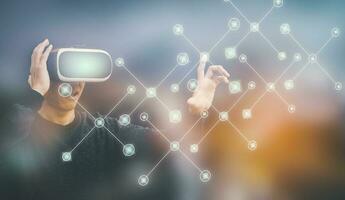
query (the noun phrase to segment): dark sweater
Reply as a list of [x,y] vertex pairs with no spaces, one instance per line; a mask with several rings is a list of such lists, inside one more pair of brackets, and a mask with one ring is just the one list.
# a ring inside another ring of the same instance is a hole
[[[72,153],[72,161],[66,163],[62,159],[62,153],[71,151],[94,126],[94,120],[84,112],[76,112],[76,118],[71,124],[64,126],[54,124],[42,118],[34,111],[23,106],[17,105],[11,110],[11,116],[3,119],[1,123],[1,138],[2,146],[0,176],[1,199],[57,199],[61,200],[72,199],[103,199],[177,199],[178,191],[176,181],[178,173],[174,168],[170,158],[165,160],[150,179],[149,183],[146,187],[139,186],[137,182],[140,175],[147,173],[167,150],[154,143],[158,136],[150,129],[133,125],[123,126],[119,125],[117,120],[111,117],[106,119],[105,126],[125,144],[130,143],[136,147],[136,155],[129,157],[124,157],[122,150],[123,146],[104,128],[95,128]],[[37,101],[42,98],[35,94]]]

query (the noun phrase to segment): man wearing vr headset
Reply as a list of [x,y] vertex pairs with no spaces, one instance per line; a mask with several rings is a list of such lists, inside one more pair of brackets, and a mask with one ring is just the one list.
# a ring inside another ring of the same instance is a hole
[[[58,89],[62,82],[50,80],[46,62],[53,48],[47,39],[35,47],[32,54],[30,73],[28,80],[36,106],[31,104],[29,108],[18,105],[14,107],[12,118],[8,124],[7,133],[20,138],[6,154],[8,162],[2,166],[1,173],[5,172],[1,179],[1,187],[5,187],[9,199],[158,199],[175,199],[180,198],[179,194],[182,181],[174,169],[174,163],[169,159],[160,165],[160,173],[156,173],[146,188],[138,188],[136,175],[142,172],[140,168],[146,168],[157,162],[156,157],[161,157],[162,149],[152,141],[155,137],[150,129],[133,125],[121,126],[115,118],[106,118],[104,126],[114,133],[125,142],[134,144],[136,149],[135,158],[128,159],[122,155],[122,148],[104,128],[94,128],[94,118],[88,113],[76,110],[77,102],[82,94],[85,84],[84,82],[71,83],[73,91],[70,97],[59,96]],[[193,95],[187,102],[191,113],[198,114],[211,106],[217,85],[223,82],[228,83],[229,73],[221,66],[210,66],[205,74],[205,67],[208,57],[201,57],[198,69],[198,86]],[[62,162],[61,153],[78,144],[88,134],[94,134],[78,146],[77,152],[70,162]]]

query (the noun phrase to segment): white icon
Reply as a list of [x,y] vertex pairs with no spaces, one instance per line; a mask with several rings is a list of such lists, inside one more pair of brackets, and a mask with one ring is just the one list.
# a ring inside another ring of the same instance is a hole
[[62,155],[62,159],[65,163],[66,162],[72,161],[72,156],[71,152],[63,152]]
[[190,152],[193,153],[197,153],[199,149],[198,144],[192,144],[190,147]]
[[123,147],[123,154],[127,157],[133,156],[135,153],[135,148],[133,144],[125,144]]
[[296,110],[296,109],[295,105],[290,105],[288,106],[288,110],[290,113],[294,113]]
[[339,28],[335,27],[336,28],[333,28],[331,32],[332,36],[332,37],[336,38],[339,37],[339,36],[341,32]]
[[147,121],[149,117],[148,113],[144,112],[140,114],[140,120],[143,121]]
[[119,121],[120,125],[125,126],[129,125],[130,123],[130,116],[128,114],[124,114],[120,116]]
[[316,63],[317,61],[317,55],[315,54],[310,54],[309,57],[309,62],[312,63]]
[[124,59],[122,58],[117,58],[115,61],[115,65],[118,67],[123,67],[124,65]]
[[136,90],[136,87],[133,85],[129,85],[127,88],[127,93],[131,95],[134,94],[135,94]]
[[170,88],[171,92],[175,93],[179,92],[179,84],[175,84],[177,83],[173,84],[170,86]]
[[181,54],[180,52],[177,56],[177,63],[182,66],[185,65],[187,65],[189,62],[189,57],[187,53],[183,52]]
[[291,31],[290,26],[289,24],[285,23],[280,26],[280,30],[281,34],[285,35],[290,34]]
[[184,29],[182,25],[180,24],[176,24],[175,26],[174,24],[173,31],[175,35],[182,35],[184,31]]
[[104,118],[100,117],[99,117],[95,119],[95,123],[94,123],[97,128],[100,128],[104,126],[105,122]]
[[251,119],[252,118],[252,114],[251,109],[243,109],[242,111],[242,115],[243,119]]
[[227,121],[229,117],[228,116],[228,112],[220,112],[219,115],[219,120],[222,121]]
[[239,61],[242,63],[246,63],[247,61],[247,56],[245,54],[241,54],[239,57]]
[[275,89],[275,84],[271,82],[267,83],[267,84],[266,88],[268,92],[273,92]]
[[202,62],[208,62],[210,57],[209,53],[207,52],[201,52],[200,55]]
[[200,174],[200,180],[205,183],[206,182],[210,181],[211,177],[211,175],[210,171],[206,170],[203,170]]
[[72,90],[73,90],[71,85],[68,83],[64,83],[60,84],[58,88],[58,93],[61,94],[59,95],[63,97],[67,97],[71,96],[72,92]]
[[241,82],[239,81],[230,81],[229,84],[229,90],[231,94],[236,94],[241,92],[242,91]]
[[339,91],[342,90],[342,86],[343,88],[342,83],[338,82],[337,82],[335,84],[335,90]]
[[226,59],[233,59],[237,57],[237,55],[236,48],[232,47],[227,47],[229,48],[225,48],[225,55]]
[[283,6],[283,0],[273,0],[273,6],[277,8],[279,8]]
[[228,23],[229,29],[233,31],[235,31],[239,30],[240,26],[240,20],[237,18],[231,18]]
[[190,92],[194,92],[196,89],[198,85],[198,84],[197,80],[194,79],[190,79],[187,83],[187,88]]
[[259,27],[260,27],[259,23],[255,22],[254,22],[250,24],[250,31],[253,32],[258,32],[259,31]]
[[294,87],[294,80],[287,80],[284,82],[284,86],[286,90],[292,90]]
[[209,111],[205,110],[200,113],[202,119],[203,118],[207,118],[208,116],[208,112]]
[[254,140],[252,140],[248,142],[248,149],[251,151],[253,151],[257,149],[257,142]]
[[146,186],[149,182],[149,177],[146,175],[141,175],[138,180],[138,184],[142,186]]
[[281,61],[286,60],[287,57],[286,52],[279,52],[278,55],[278,59]]
[[179,142],[175,141],[174,141],[170,143],[170,150],[173,151],[178,151],[180,147],[180,146]]
[[180,110],[173,110],[169,112],[169,121],[172,123],[177,123],[181,122],[182,118],[182,115]]
[[294,61],[297,62],[301,61],[302,59],[302,55],[299,53],[295,53],[294,56]]
[[248,89],[250,90],[254,90],[256,87],[256,83],[254,81],[250,81],[248,84]]
[[146,92],[146,96],[149,98],[153,98],[156,97],[156,88],[154,88],[150,87],[152,88],[147,88]]

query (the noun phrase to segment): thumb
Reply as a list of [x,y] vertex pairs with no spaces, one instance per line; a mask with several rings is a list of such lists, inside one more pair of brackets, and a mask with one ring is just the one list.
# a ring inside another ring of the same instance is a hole
[[198,81],[202,81],[200,80],[204,79],[205,73],[205,67],[208,59],[207,55],[203,54],[200,54],[200,59],[198,69],[197,71]]

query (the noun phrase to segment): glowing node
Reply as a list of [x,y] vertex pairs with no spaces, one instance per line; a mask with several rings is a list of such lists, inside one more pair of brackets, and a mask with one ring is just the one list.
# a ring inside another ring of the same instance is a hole
[[174,93],[180,92],[179,91],[179,84],[175,84],[177,83],[173,84],[170,86],[170,91]]
[[169,112],[169,121],[172,123],[177,123],[181,122],[182,118],[182,115],[180,110],[173,110]]
[[203,118],[207,118],[208,116],[208,112],[209,111],[205,110],[200,113],[202,119]]
[[315,54],[310,54],[309,57],[309,62],[312,63],[316,63],[317,61],[317,55]]
[[293,113],[297,110],[296,109],[295,105],[289,105],[288,108],[289,113]]
[[63,83],[59,85],[58,90],[59,95],[63,97],[70,97],[72,93],[73,90],[71,85],[68,83]]
[[227,121],[229,117],[228,114],[228,112],[223,112],[225,111],[219,113],[219,120],[222,121]]
[[331,32],[332,37],[336,38],[339,37],[339,36],[341,32],[339,28],[336,27],[332,29]]
[[254,140],[252,140],[248,142],[248,149],[251,151],[255,151],[257,148],[257,142]]
[[210,57],[209,53],[207,52],[201,52],[200,55],[202,62],[208,62]]
[[230,81],[229,84],[229,90],[231,94],[236,94],[242,92],[241,82],[239,81]]
[[135,148],[133,144],[125,144],[123,147],[123,154],[127,157],[133,156],[135,153]]
[[115,61],[115,65],[118,67],[123,67],[124,65],[124,59],[122,58],[117,58]]
[[141,175],[138,180],[138,184],[141,186],[146,186],[149,182],[149,177],[146,175]]
[[254,81],[250,81],[248,84],[248,89],[250,90],[254,90],[256,87],[256,83]]
[[336,82],[335,85],[335,90],[339,91],[342,90],[343,87],[341,82]]
[[295,62],[300,62],[302,59],[302,55],[299,53],[295,53],[294,56],[294,58],[293,58]]
[[120,116],[119,121],[120,125],[125,126],[129,125],[131,120],[130,121],[130,116],[128,114],[124,114]]
[[258,32],[260,27],[259,23],[255,22],[254,22],[250,24],[250,31],[253,32]]
[[206,170],[203,170],[200,174],[200,180],[205,183],[209,181],[210,181],[212,175],[211,175],[210,171]]
[[237,55],[236,48],[232,47],[227,47],[229,48],[225,48],[225,55],[226,59],[233,59],[237,57]]
[[175,35],[182,35],[184,31],[184,27],[180,24],[177,24],[173,26],[173,31]]
[[292,90],[294,87],[294,80],[287,80],[284,82],[284,86],[286,90]]
[[228,26],[231,31],[235,31],[239,30],[240,26],[240,20],[237,18],[231,18],[228,23]]
[[243,109],[242,111],[242,115],[243,119],[251,119],[252,117],[252,113],[251,109]]
[[104,118],[100,117],[99,117],[97,118],[96,118],[94,123],[97,128],[102,128],[104,126],[105,122]]
[[286,52],[279,52],[278,55],[278,59],[281,61],[286,60],[287,57]]
[[283,6],[283,0],[273,0],[273,6],[277,8],[279,8]]
[[147,88],[146,92],[146,96],[149,98],[153,98],[156,97],[156,88],[154,88],[150,87],[152,88]]
[[193,153],[197,153],[199,149],[198,144],[192,144],[190,147],[190,152]]
[[180,52],[177,56],[177,63],[182,66],[185,65],[187,65],[189,62],[189,57],[187,53],[183,52],[181,54]]
[[143,111],[140,115],[140,120],[142,121],[146,121],[150,118],[149,117],[148,113],[144,112]]
[[280,26],[280,30],[281,34],[285,35],[290,34],[291,31],[290,26],[289,24],[285,23]]
[[275,89],[275,84],[271,82],[267,83],[267,84],[266,88],[268,92],[273,92]]
[[194,79],[190,79],[187,83],[187,88],[190,92],[194,92],[196,89],[198,85],[198,84],[197,80]]
[[241,54],[239,57],[239,61],[242,63],[246,63],[247,61],[247,56],[245,54]]
[[71,152],[63,152],[62,154],[62,158],[63,162],[68,162],[72,161],[72,156]]
[[170,150],[173,151],[178,151],[180,147],[180,145],[178,141],[174,141],[170,143]]
[[131,95],[134,94],[135,94],[136,90],[136,87],[133,85],[129,85],[127,88],[127,93]]

